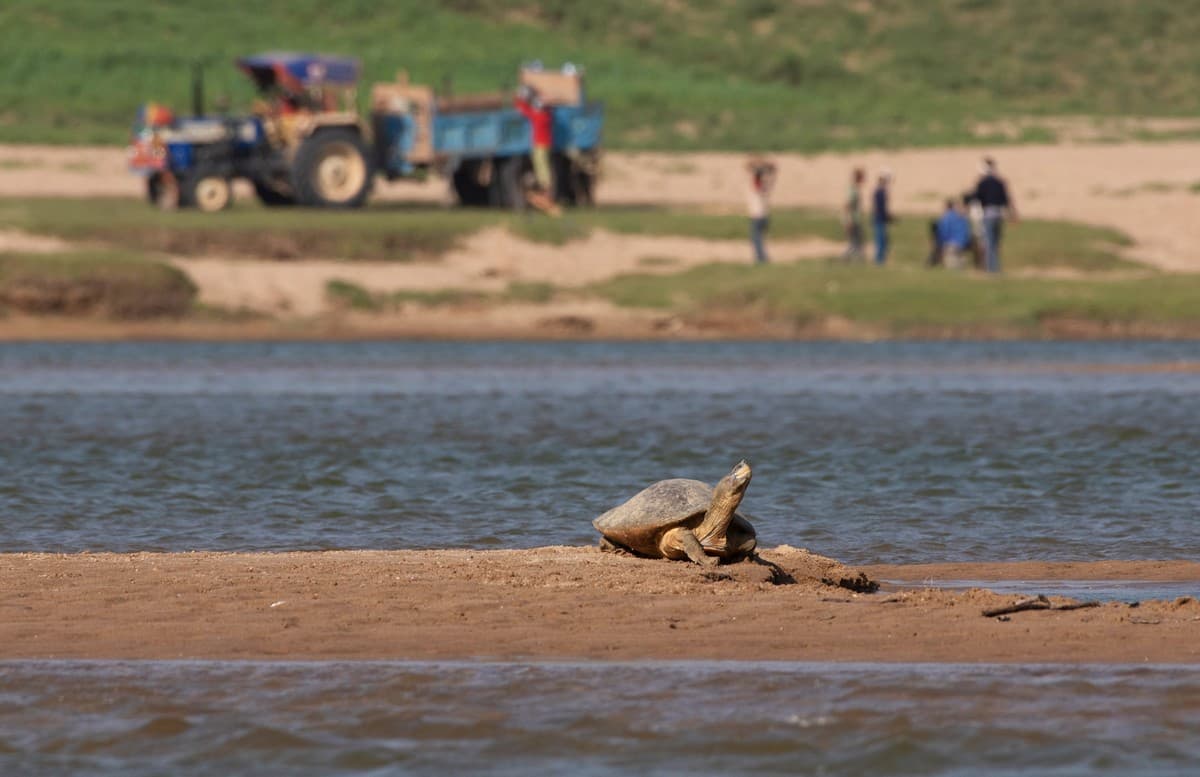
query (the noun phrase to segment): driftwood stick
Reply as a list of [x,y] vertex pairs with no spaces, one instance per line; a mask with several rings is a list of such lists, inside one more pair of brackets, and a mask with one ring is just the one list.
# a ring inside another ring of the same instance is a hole
[[1079,602],[1061,605],[1053,607],[1051,609],[1063,611],[1099,607],[1101,602],[1095,601],[1082,601],[1084,602]]
[[983,610],[982,614],[986,617],[991,617],[1019,612],[1028,610],[1041,609],[1050,609],[1051,605],[1048,599],[1043,595],[1038,595],[1037,597],[1023,600],[1014,604]]
[[1037,597],[1026,599],[1013,604],[984,610],[982,614],[986,617],[992,617],[1030,610],[1048,610],[1065,611],[1097,607],[1101,606],[1099,601],[1089,601],[1069,603],[1060,605],[1052,605],[1044,595],[1038,595]]

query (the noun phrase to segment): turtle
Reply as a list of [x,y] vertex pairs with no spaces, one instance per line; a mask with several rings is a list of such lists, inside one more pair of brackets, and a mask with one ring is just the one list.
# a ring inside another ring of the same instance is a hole
[[612,552],[627,552],[650,558],[687,559],[705,566],[714,566],[723,561],[736,561],[752,556],[756,546],[756,532],[746,517],[736,513],[752,476],[751,466],[743,459],[714,487],[698,480],[678,478],[659,481],[646,488],[623,504],[604,513],[593,521],[593,525],[601,534],[600,549]]

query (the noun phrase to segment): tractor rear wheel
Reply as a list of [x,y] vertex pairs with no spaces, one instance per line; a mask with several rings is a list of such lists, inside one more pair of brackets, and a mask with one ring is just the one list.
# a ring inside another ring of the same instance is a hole
[[210,213],[226,209],[232,205],[233,196],[230,180],[220,175],[208,173],[196,175],[184,181],[180,191],[180,205],[186,207],[194,207],[201,211]]
[[293,187],[299,204],[316,207],[349,208],[362,206],[370,192],[374,170],[366,145],[356,131],[343,128],[321,130],[303,141],[295,155],[292,173]]

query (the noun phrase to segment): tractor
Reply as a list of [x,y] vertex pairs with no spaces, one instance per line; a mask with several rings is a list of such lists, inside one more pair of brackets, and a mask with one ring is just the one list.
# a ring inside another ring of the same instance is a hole
[[[145,176],[148,200],[160,207],[219,211],[232,205],[234,179],[249,180],[263,205],[354,208],[365,204],[377,173],[393,180],[439,174],[448,179],[461,205],[522,208],[532,201],[529,124],[504,92],[462,96],[436,95],[430,87],[410,84],[403,72],[394,83],[377,84],[372,88],[370,120],[363,120],[356,109],[359,62],[350,58],[310,54],[268,53],[238,59],[236,64],[255,84],[259,94],[250,117],[204,116],[202,83],[198,71],[193,80],[193,117],[178,117],[162,106],[148,103],[137,115],[130,152],[130,168]],[[591,205],[599,164],[603,106],[585,98],[582,70],[570,64],[554,72],[536,64],[519,70],[520,83],[544,96],[553,113],[553,199],[568,205]]]

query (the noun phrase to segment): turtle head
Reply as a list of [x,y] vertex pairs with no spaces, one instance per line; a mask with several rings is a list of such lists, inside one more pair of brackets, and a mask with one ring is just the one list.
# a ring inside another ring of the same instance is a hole
[[727,476],[726,480],[730,481],[730,486],[739,493],[743,493],[748,486],[752,476],[752,469],[750,464],[744,459],[737,463]]
[[750,464],[743,459],[715,486],[712,502],[701,523],[695,530],[696,536],[706,548],[723,550],[726,542],[726,532],[751,480],[752,472]]

